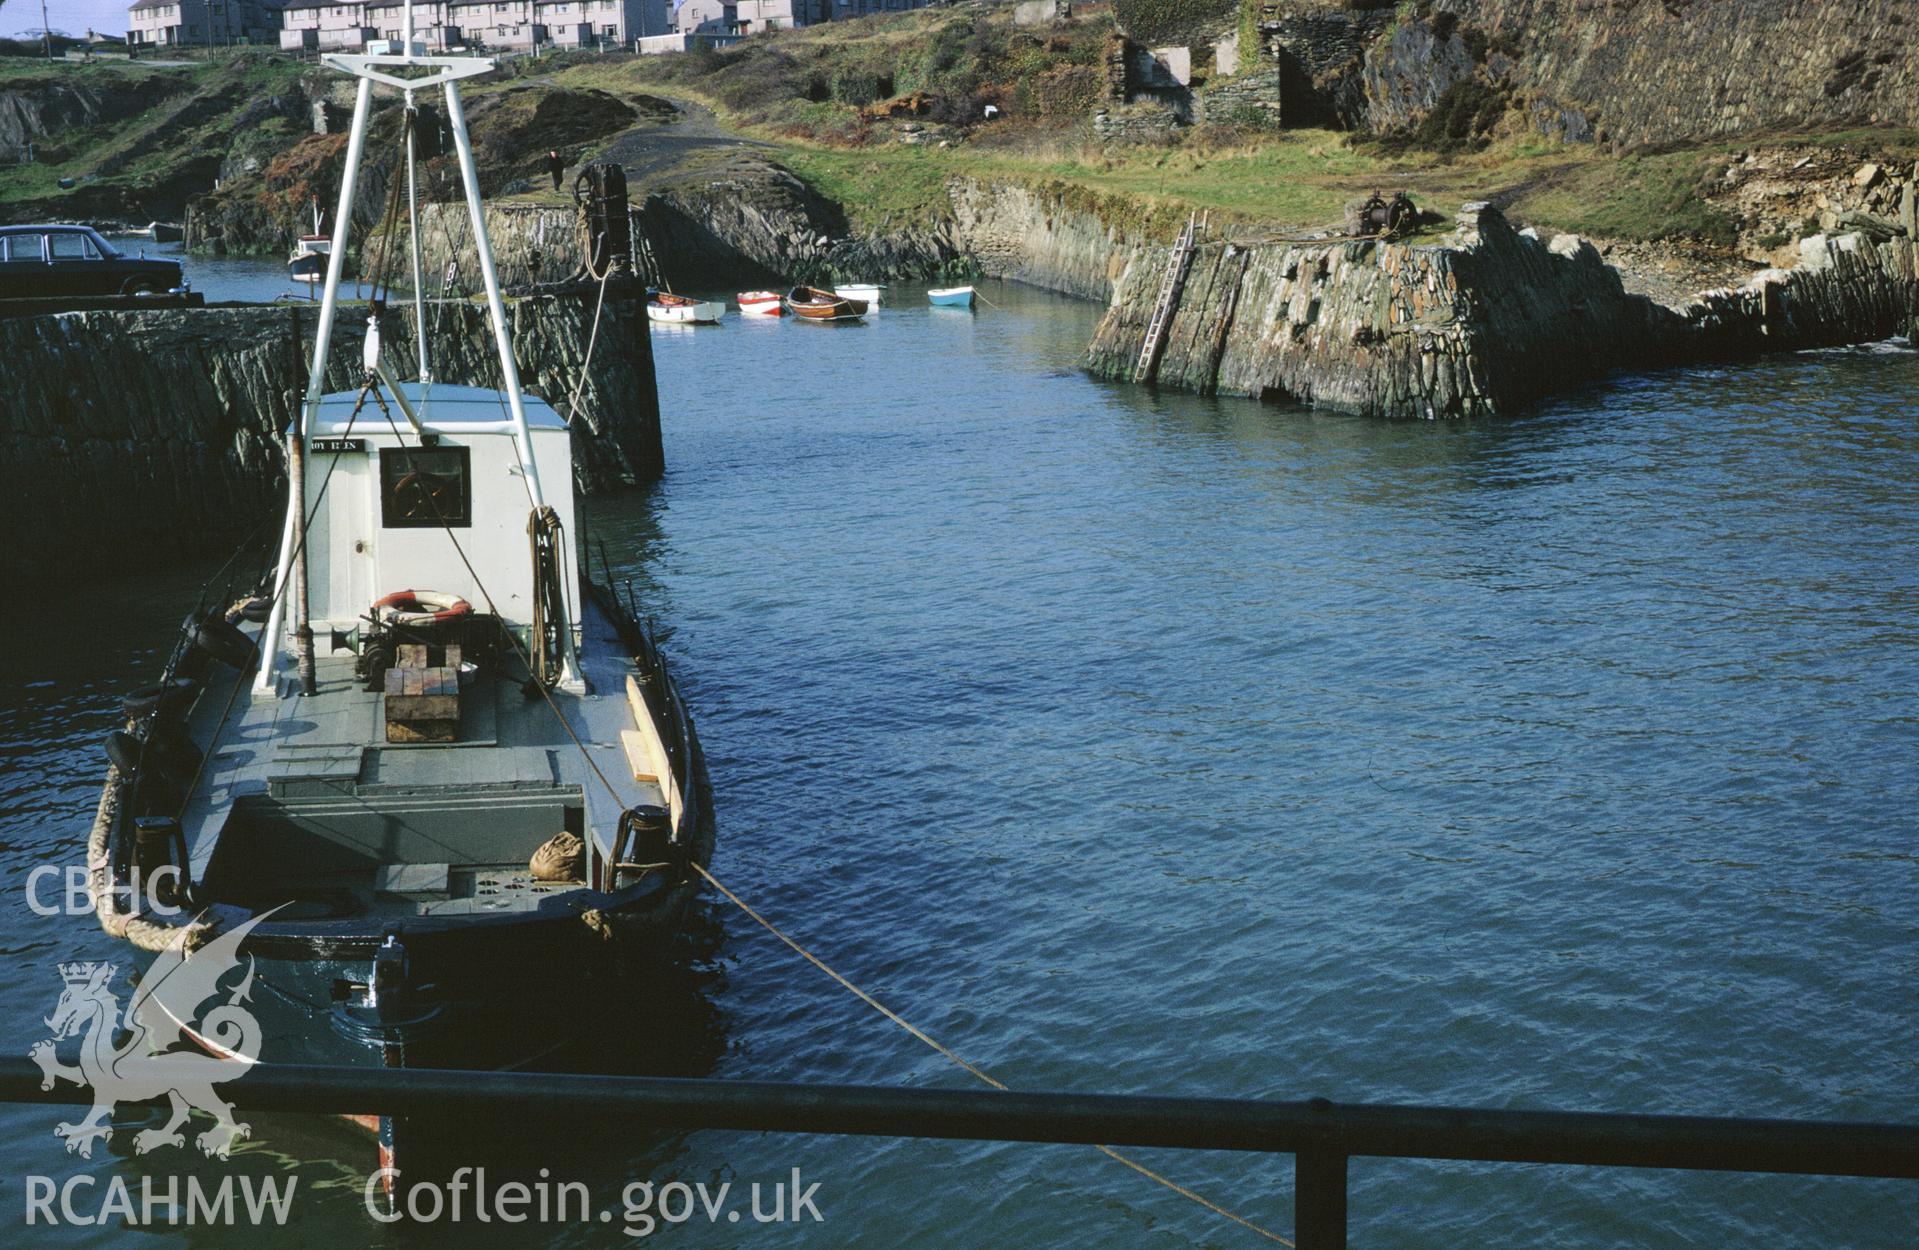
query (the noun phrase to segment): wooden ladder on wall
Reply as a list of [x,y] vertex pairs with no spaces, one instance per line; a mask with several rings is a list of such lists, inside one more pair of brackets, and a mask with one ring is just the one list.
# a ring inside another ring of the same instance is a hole
[[1200,233],[1205,229],[1206,219],[1193,212],[1172,249],[1158,299],[1153,308],[1134,373],[1134,382],[1150,382],[1156,370],[1161,349],[1194,255]]

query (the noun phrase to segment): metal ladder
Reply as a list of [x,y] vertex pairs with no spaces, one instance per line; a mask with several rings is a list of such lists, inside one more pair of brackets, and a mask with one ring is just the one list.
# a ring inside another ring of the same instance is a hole
[[1134,382],[1143,382],[1151,380],[1172,314],[1177,306],[1180,292],[1190,267],[1199,234],[1205,228],[1205,220],[1193,212],[1173,247],[1160,293],[1152,312],[1134,372]]

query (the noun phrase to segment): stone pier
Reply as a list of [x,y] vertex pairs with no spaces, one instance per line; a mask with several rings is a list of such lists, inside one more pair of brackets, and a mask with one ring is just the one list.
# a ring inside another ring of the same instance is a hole
[[[1876,240],[1859,232],[1806,239],[1798,267],[1761,273],[1743,288],[1706,292],[1678,309],[1629,292],[1592,246],[1572,235],[1543,242],[1483,203],[1466,206],[1450,241],[1429,246],[1339,239],[1310,243],[1211,243],[1197,255],[1166,337],[1156,380],[1182,389],[1297,401],[1366,415],[1439,418],[1506,414],[1559,389],[1615,371],[1877,340],[1909,331],[1919,313],[1918,250],[1905,232]],[[1102,376],[1130,379],[1162,277],[1164,249],[1144,249],[1122,274],[1089,351],[1088,367]]]
[[[0,354],[12,364],[0,374],[0,490],[7,500],[0,558],[10,570],[74,568],[85,562],[214,553],[284,507],[283,432],[305,387],[319,310],[315,304],[275,304],[145,312],[83,313],[0,320]],[[576,478],[590,493],[653,480],[662,470],[659,411],[645,311],[638,301],[607,301],[573,429]],[[594,313],[593,298],[567,295],[519,299],[509,304],[523,386],[566,414],[585,359]],[[440,381],[498,388],[498,363],[481,305],[452,301],[428,306],[432,367]],[[348,304],[341,309],[329,355],[327,389],[352,390],[359,382],[366,307]],[[407,378],[415,376],[412,309],[391,309],[383,330],[390,365]]]

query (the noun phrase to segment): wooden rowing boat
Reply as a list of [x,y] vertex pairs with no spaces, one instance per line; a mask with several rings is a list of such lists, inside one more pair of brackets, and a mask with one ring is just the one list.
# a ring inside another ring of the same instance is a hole
[[794,287],[786,296],[784,302],[787,311],[804,320],[822,322],[859,320],[867,313],[869,306],[867,301],[845,298],[833,292],[803,285]]

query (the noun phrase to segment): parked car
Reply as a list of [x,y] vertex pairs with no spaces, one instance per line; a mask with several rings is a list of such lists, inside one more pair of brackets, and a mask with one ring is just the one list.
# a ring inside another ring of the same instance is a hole
[[174,260],[129,256],[117,250],[96,231],[86,226],[53,224],[0,227],[0,298],[47,298],[152,294],[187,289],[181,265]]

